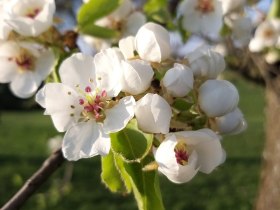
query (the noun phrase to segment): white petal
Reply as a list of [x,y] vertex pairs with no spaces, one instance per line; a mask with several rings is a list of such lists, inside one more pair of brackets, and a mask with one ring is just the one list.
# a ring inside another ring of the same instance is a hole
[[175,63],[173,68],[169,69],[166,73],[162,81],[164,86],[171,95],[175,97],[182,97],[186,96],[193,87],[193,82],[194,82],[192,70],[186,66],[179,64]]
[[36,71],[35,69],[36,75],[38,75],[41,80],[43,80],[51,73],[53,66],[54,68],[55,61],[55,57],[52,51],[50,50],[45,50],[39,55],[41,56],[37,58],[36,63]]
[[116,132],[122,130],[133,117],[134,115],[134,108],[136,104],[135,100],[132,96],[128,96],[121,99],[117,105],[110,109],[105,111],[106,117],[104,121],[104,132],[107,133],[111,133]]
[[79,85],[82,90],[87,86],[91,86],[92,85],[90,80],[94,81],[93,82],[93,85],[96,86],[95,83],[96,80],[95,75],[95,70],[92,56],[84,55],[81,53],[77,53],[75,54],[74,54],[70,57],[65,60],[64,60],[59,69],[59,73],[61,78],[62,83],[63,83],[73,88],[77,85]]
[[108,48],[110,49],[103,50],[94,56],[94,61],[98,86],[101,90],[106,90],[108,96],[111,97],[117,96],[121,90],[121,83],[120,81],[122,76],[121,72],[121,62],[124,58],[121,52],[118,48]]
[[216,118],[216,122],[219,133],[224,134],[237,134],[243,131],[247,128],[247,124],[246,121],[243,116],[242,112],[237,108],[235,110],[223,116]]
[[257,38],[253,38],[253,40],[252,38],[249,44],[249,48],[251,52],[259,52],[263,50],[265,46],[264,47],[264,43],[262,39]]
[[66,133],[63,140],[62,149],[64,157],[69,160],[74,161],[78,160],[82,158],[87,158],[95,156],[99,154],[105,155],[109,153],[110,145],[110,140],[108,135],[102,134],[100,125],[96,124],[93,120],[88,122],[80,123],[70,128]]
[[133,3],[129,0],[123,0],[121,4],[114,12],[109,15],[110,17],[111,18],[115,20],[115,21],[119,21],[123,20],[132,12],[133,8]]
[[199,89],[199,94],[198,99],[200,107],[209,117],[218,117],[226,114],[232,111],[236,108],[239,101],[239,95],[237,90],[235,86],[231,83],[225,80],[208,80],[202,84]]
[[21,74],[19,73],[14,77],[10,84],[10,87],[13,93],[18,97],[22,98],[26,98],[30,97],[35,93],[39,86],[42,81],[36,79],[38,78],[34,77],[34,74],[30,72],[25,72]]
[[156,94],[147,93],[143,98],[142,98],[138,101],[137,102],[135,109],[135,114],[138,124],[139,128],[145,132],[154,133],[161,133],[165,134],[169,132],[170,120],[171,120],[172,112],[170,105],[165,101],[165,99],[160,96]]
[[147,62],[140,60],[130,60],[126,61],[122,61],[122,68],[123,72],[122,83],[122,91],[125,92],[129,93],[133,95],[137,95],[144,92],[145,91],[149,88],[154,74],[154,72],[151,66]]
[[[49,83],[45,85],[44,90],[41,90],[45,92],[40,92],[38,96],[39,100],[38,103],[42,103],[45,107],[47,114],[51,115],[54,124],[56,128],[59,132],[63,132],[67,130],[71,126],[77,122],[80,117],[80,114],[83,108],[79,103],[79,97],[77,93],[71,88],[61,83]],[[45,98],[40,98],[43,96]]]
[[17,70],[17,66],[14,62],[7,60],[9,59],[4,57],[0,57],[0,66],[1,64],[0,73],[0,82],[3,83],[11,82],[16,75],[18,74]]
[[170,56],[171,52],[170,40],[168,31],[160,25],[150,22],[142,26],[137,33],[135,39],[135,46],[138,53],[141,58],[148,61],[156,62],[160,62],[166,59]]
[[134,52],[135,48],[134,44],[135,38],[134,36],[129,36],[125,38],[124,38],[119,41],[119,47],[121,51],[126,59],[131,58],[135,57],[134,56]]

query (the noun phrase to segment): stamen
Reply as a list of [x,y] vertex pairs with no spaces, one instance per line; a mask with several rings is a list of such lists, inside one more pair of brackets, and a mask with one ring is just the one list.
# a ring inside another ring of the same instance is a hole
[[179,141],[175,147],[174,149],[175,155],[176,160],[178,164],[183,165],[183,166],[188,164],[189,156],[189,154],[187,150],[187,146],[185,142],[183,141]]
[[85,103],[83,99],[79,99],[79,104],[82,105]]
[[88,93],[92,91],[91,87],[87,86],[85,89],[85,93],[86,92]]

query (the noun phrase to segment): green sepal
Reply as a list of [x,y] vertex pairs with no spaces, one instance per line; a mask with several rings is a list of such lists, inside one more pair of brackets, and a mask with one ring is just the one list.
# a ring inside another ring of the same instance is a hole
[[96,37],[103,38],[110,38],[117,37],[119,34],[119,32],[115,30],[99,26],[95,25],[92,23],[89,24],[84,26],[79,29],[81,33],[89,35]]
[[153,141],[153,135],[151,134],[147,134],[139,130],[137,124],[136,120],[131,120],[126,127],[122,130],[118,132],[110,134],[111,140],[111,149],[116,153],[120,155],[124,158],[124,160],[129,162],[132,161],[139,161],[145,157],[151,149]]

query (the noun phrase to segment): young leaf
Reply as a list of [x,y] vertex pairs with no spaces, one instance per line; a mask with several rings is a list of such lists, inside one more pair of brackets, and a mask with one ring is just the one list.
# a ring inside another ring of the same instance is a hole
[[118,132],[110,134],[111,140],[111,147],[114,152],[121,155],[126,161],[139,161],[147,155],[150,150],[151,147],[153,142],[153,135],[144,133],[138,129],[137,125],[136,120],[132,120],[126,127],[126,128]]
[[138,205],[139,210],[164,210],[164,206],[162,200],[160,188],[159,186],[158,175],[157,171],[153,170],[154,171],[143,171],[144,166],[153,161],[154,161],[153,157],[151,156],[147,156],[139,163],[135,162],[131,163],[124,162],[124,165],[126,170],[130,177],[134,194]]
[[114,155],[112,151],[109,151],[111,152],[107,155],[101,158],[102,168],[101,178],[103,183],[113,192],[117,192],[126,193],[130,192],[131,190],[126,187],[124,182],[118,169],[116,163],[115,165],[115,160]]
[[107,28],[101,27],[93,24],[93,23],[89,23],[91,24],[85,25],[86,26],[80,28],[80,32],[84,34],[90,35],[95,37],[106,38],[111,38],[116,37],[118,36],[118,32],[114,30]]
[[78,12],[77,19],[78,24],[80,28],[83,28],[85,26],[89,24],[93,24],[98,19],[107,15],[117,8],[122,0],[91,0],[87,3],[82,5]]

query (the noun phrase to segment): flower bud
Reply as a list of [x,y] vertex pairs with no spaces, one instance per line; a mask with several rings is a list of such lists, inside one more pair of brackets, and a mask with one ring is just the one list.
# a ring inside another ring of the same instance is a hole
[[154,73],[152,68],[147,62],[140,60],[128,60],[126,61],[122,61],[122,68],[123,72],[122,83],[122,91],[129,93],[133,95],[137,95],[141,93],[142,93],[148,89],[151,83]]
[[181,64],[175,63],[173,68],[169,69],[166,73],[162,81],[164,86],[171,95],[175,97],[182,97],[186,96],[193,87],[193,82],[194,82],[192,70],[186,66]]
[[236,108],[239,101],[239,95],[237,90],[235,86],[231,83],[225,80],[207,80],[207,81],[203,83],[199,89],[199,93],[198,100],[200,107],[209,117],[217,117],[222,116],[232,111]]
[[247,127],[247,123],[243,116],[242,111],[241,113],[240,109],[236,108],[235,110],[223,116],[219,117],[216,118],[216,125],[219,133],[222,134],[236,134],[240,133],[246,129]]
[[145,132],[152,133],[160,133],[165,134],[169,132],[170,120],[171,120],[172,112],[170,105],[167,103],[165,99],[160,96],[156,94],[154,94],[148,93],[136,103],[135,111],[135,115],[137,120],[139,129],[140,129]]
[[206,77],[210,79],[215,79],[225,68],[225,63],[224,59],[222,55],[216,52],[209,49],[205,49],[204,47],[201,47],[186,56],[190,64],[190,66],[193,72],[194,76],[199,76]]
[[171,51],[169,34],[168,31],[161,26],[157,24],[150,22],[142,26],[138,31],[135,38],[135,46],[138,53],[141,58],[148,61],[156,62],[160,62],[166,59],[170,56]]

